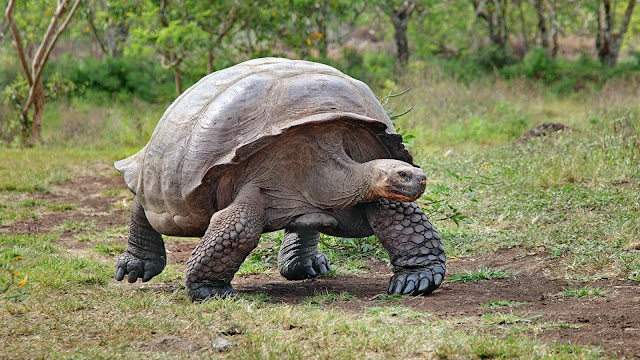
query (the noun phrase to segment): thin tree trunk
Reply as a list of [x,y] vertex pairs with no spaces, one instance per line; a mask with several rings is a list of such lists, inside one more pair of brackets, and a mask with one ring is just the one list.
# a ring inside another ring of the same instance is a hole
[[519,14],[521,25],[521,29],[523,45],[523,57],[528,51],[529,46],[528,42],[526,30],[526,23],[523,10],[522,7],[522,1],[524,0],[518,0],[517,2],[519,10]]
[[546,49],[549,49],[548,35],[547,32],[546,21],[544,11],[544,0],[535,0],[535,7],[538,18],[538,29],[540,36],[541,42],[541,46]]
[[507,22],[508,4],[507,0],[499,1],[501,0],[495,0],[496,3],[499,10],[496,15],[498,19],[499,28],[500,44],[501,48],[505,48],[508,42],[508,33]]
[[182,94],[182,82],[180,70],[179,66],[176,66],[174,69],[174,76],[175,82],[176,92],[178,96]]
[[[73,6],[68,12],[61,25],[58,27],[58,22],[62,17],[67,8],[69,0],[58,0],[58,4],[47,29],[32,61],[31,69],[27,66],[27,62],[18,29],[13,19],[13,13],[15,0],[10,0],[5,14],[10,24],[16,45],[19,59],[29,86],[29,93],[27,99],[20,112],[20,119],[23,144],[28,145],[32,145],[40,141],[40,135],[42,123],[42,116],[45,100],[42,82],[42,76],[43,70],[58,39],[65,30],[80,4],[83,0],[76,0]],[[33,118],[29,120],[29,114],[32,106],[34,110]]]
[[91,30],[103,53],[103,54],[107,54],[107,47],[101,39],[97,29],[93,20],[93,12],[91,8],[88,8],[87,12],[88,14],[88,23]]
[[214,51],[213,46],[210,46],[208,50],[207,69],[207,73],[209,74],[213,72],[214,68]]
[[42,117],[44,108],[45,100],[45,95],[43,89],[42,80],[40,79],[35,85],[33,89],[34,96],[33,107],[33,116],[31,122],[30,129],[30,133],[28,145],[35,145],[41,141],[41,137]]
[[558,43],[558,30],[557,13],[555,7],[556,5],[555,0],[550,0],[548,4],[550,17],[551,33],[552,44],[550,54],[552,57],[556,57],[559,48]]
[[406,67],[409,57],[409,50],[407,38],[407,30],[409,21],[412,13],[415,9],[416,5],[414,1],[405,1],[402,6],[393,9],[390,15],[391,20],[394,27],[394,36],[397,52],[397,57],[402,68]]

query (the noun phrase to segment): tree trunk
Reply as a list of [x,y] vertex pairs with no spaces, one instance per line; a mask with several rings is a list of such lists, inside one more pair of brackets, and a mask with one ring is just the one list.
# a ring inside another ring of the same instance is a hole
[[536,0],[535,4],[535,8],[537,13],[538,19],[538,29],[541,41],[541,46],[546,49],[549,49],[548,35],[547,31],[546,22],[544,11],[544,0]]
[[176,91],[177,96],[178,96],[182,94],[182,83],[180,70],[179,65],[174,68],[174,75]]
[[498,47],[502,49],[506,48],[508,34],[507,33],[506,19],[507,9],[506,10],[507,2],[504,0],[495,0],[479,2],[478,0],[474,0],[473,5],[477,16],[485,20],[487,24],[488,28],[490,44]]
[[523,57],[528,51],[529,46],[528,42],[526,30],[526,20],[525,22],[524,12],[522,8],[522,1],[524,0],[518,0],[517,5],[518,3],[520,21],[521,23],[521,29],[523,45]]
[[107,45],[108,55],[115,58],[119,58],[123,56],[124,45],[128,37],[129,27],[123,22],[118,22],[109,24],[107,29],[106,36],[106,41]]
[[391,20],[394,27],[394,36],[399,63],[402,68],[406,67],[409,57],[409,50],[407,38],[407,32],[408,24],[412,13],[415,9],[416,5],[413,1],[405,1],[402,6],[396,7],[393,10],[390,15]]
[[611,6],[611,0],[604,0],[598,12],[598,29],[596,41],[596,45],[599,59],[604,65],[611,67],[616,65],[620,49],[625,36],[636,4],[636,0],[629,0],[627,7],[618,32],[613,34],[614,15]]
[[551,31],[552,46],[551,47],[550,54],[552,57],[556,57],[559,49],[558,42],[558,30],[557,13],[555,8],[556,4],[555,0],[551,0],[548,4],[549,8],[550,19]]
[[42,80],[39,80],[38,83],[34,84],[33,93],[34,98],[33,103],[33,115],[30,126],[30,136],[28,144],[30,146],[37,144],[41,141],[41,137],[42,117],[44,108],[45,100],[45,96],[44,94]]
[[209,74],[213,72],[214,70],[214,52],[213,45],[211,45],[208,50],[207,69],[207,74]]

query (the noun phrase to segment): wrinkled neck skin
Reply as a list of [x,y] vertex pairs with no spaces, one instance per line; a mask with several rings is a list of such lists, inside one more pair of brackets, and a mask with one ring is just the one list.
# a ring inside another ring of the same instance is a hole
[[364,202],[371,202],[382,198],[376,187],[374,174],[376,166],[382,160],[375,160],[364,163],[355,163],[348,165],[353,172],[353,186],[359,190],[350,207],[351,206]]
[[[390,161],[389,159],[380,159],[362,163],[356,162],[350,159],[346,160],[344,158],[335,160],[339,168],[341,168],[333,178],[326,178],[322,180],[330,187],[327,192],[335,194],[348,194],[349,196],[342,199],[338,208],[344,209],[360,203],[373,201],[388,197],[388,194],[381,190],[378,183],[379,179],[376,179],[377,167]],[[335,202],[335,197],[330,201]]]

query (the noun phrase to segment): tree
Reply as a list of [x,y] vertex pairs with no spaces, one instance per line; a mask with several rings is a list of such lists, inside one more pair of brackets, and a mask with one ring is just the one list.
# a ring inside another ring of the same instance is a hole
[[389,16],[394,28],[394,38],[396,46],[397,58],[401,67],[405,67],[407,65],[409,57],[409,48],[407,38],[407,30],[410,18],[417,6],[416,1],[406,0],[401,2],[395,1],[388,1],[387,4],[382,6],[383,11]]
[[507,14],[508,0],[472,0],[472,2],[476,16],[486,21],[488,29],[490,44],[501,49],[506,49],[508,37],[507,26]]
[[133,52],[143,53],[149,45],[160,57],[161,66],[167,70],[172,70],[174,74],[176,94],[179,95],[183,92],[182,83],[181,66],[186,58],[202,50],[207,43],[208,35],[202,28],[195,17],[196,12],[192,11],[196,0],[162,0],[158,2],[150,0],[144,0],[134,28],[131,32],[131,46]]
[[605,65],[611,67],[616,65],[620,49],[626,33],[636,4],[636,0],[629,0],[618,32],[614,33],[614,11],[611,0],[602,0],[597,14],[597,24],[596,47],[599,60]]
[[132,21],[131,14],[135,14],[141,10],[141,0],[113,0],[109,1],[99,0],[85,0],[85,14],[86,20],[91,31],[103,52],[111,57],[117,58],[122,57]]
[[[21,129],[23,144],[30,145],[40,142],[40,135],[42,123],[42,117],[45,101],[45,96],[42,79],[43,71],[55,46],[58,39],[65,30],[76,11],[82,0],[75,0],[74,5],[67,11],[70,0],[57,0],[56,10],[52,12],[52,17],[48,27],[45,32],[29,67],[27,57],[24,51],[22,37],[14,19],[15,0],[10,0],[5,13],[14,39],[18,57],[28,85],[28,94],[25,102],[19,111]],[[28,116],[33,108],[33,116]],[[64,21],[59,25],[60,20]]]
[[191,11],[195,14],[194,17],[202,30],[208,34],[208,43],[206,44],[207,54],[207,73],[214,72],[214,61],[215,49],[221,45],[224,38],[228,36],[232,35],[232,31],[238,20],[245,16],[246,8],[246,4],[238,0],[226,1],[218,3],[200,2],[195,3]]

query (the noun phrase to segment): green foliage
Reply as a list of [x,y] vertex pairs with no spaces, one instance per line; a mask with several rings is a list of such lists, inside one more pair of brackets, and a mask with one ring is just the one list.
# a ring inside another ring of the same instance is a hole
[[469,223],[470,219],[454,204],[457,199],[462,199],[467,202],[472,203],[478,202],[477,195],[477,189],[481,186],[491,186],[500,185],[501,182],[497,181],[495,177],[488,177],[485,173],[489,166],[485,164],[483,169],[476,170],[474,176],[462,176],[449,169],[445,169],[445,174],[449,177],[447,186],[443,183],[429,183],[425,192],[419,202],[419,203],[431,217],[436,217],[436,221],[451,220],[458,226],[462,223]]
[[481,305],[481,307],[486,308],[494,309],[502,307],[514,307],[528,304],[530,303],[524,302],[519,302],[507,300],[494,300],[487,303]]
[[581,288],[570,288],[563,291],[562,294],[564,297],[585,298],[589,298],[602,297],[606,296],[606,291],[600,288],[596,287],[588,286],[588,285]]
[[495,46],[490,47],[481,49],[477,55],[475,55],[475,60],[480,68],[491,71],[496,69],[500,69],[514,63],[515,59],[511,57],[509,53],[506,49]]
[[382,86],[384,82],[394,78],[395,57],[389,53],[369,51],[361,52],[354,48],[346,47],[342,51],[342,59],[337,61],[328,59],[327,63],[337,68],[346,74],[362,81],[366,83],[374,89]]
[[50,65],[57,72],[64,72],[69,80],[75,85],[77,95],[83,95],[88,91],[105,93],[118,99],[127,99],[133,96],[149,102],[165,102],[174,97],[173,77],[161,68],[159,64],[149,59],[133,58],[113,58],[109,57],[100,61],[89,58],[77,59],[68,57]]
[[453,274],[448,277],[447,281],[452,282],[465,282],[485,280],[498,279],[513,277],[517,275],[517,274],[506,271],[502,269],[496,269],[484,266],[481,266],[479,269],[473,272],[468,271],[464,273]]
[[[29,86],[23,74],[19,73],[15,80],[4,87],[3,91],[4,103],[10,107],[11,111],[10,115],[0,119],[0,146],[5,145],[17,145],[19,142],[19,137],[21,129],[20,121],[19,117],[25,103],[29,94]],[[75,92],[78,87],[73,81],[58,72],[47,72],[43,80],[43,88],[46,102],[64,97],[68,97]]]
[[18,279],[23,276],[19,270],[18,271],[20,261],[24,258],[16,252],[9,248],[0,248],[0,294],[7,300],[18,300],[29,293],[23,288],[27,282],[27,275],[18,281]]
[[338,293],[330,292],[325,293],[319,293],[312,297],[306,298],[300,303],[311,306],[323,306],[331,303],[358,300],[355,296],[346,292]]

